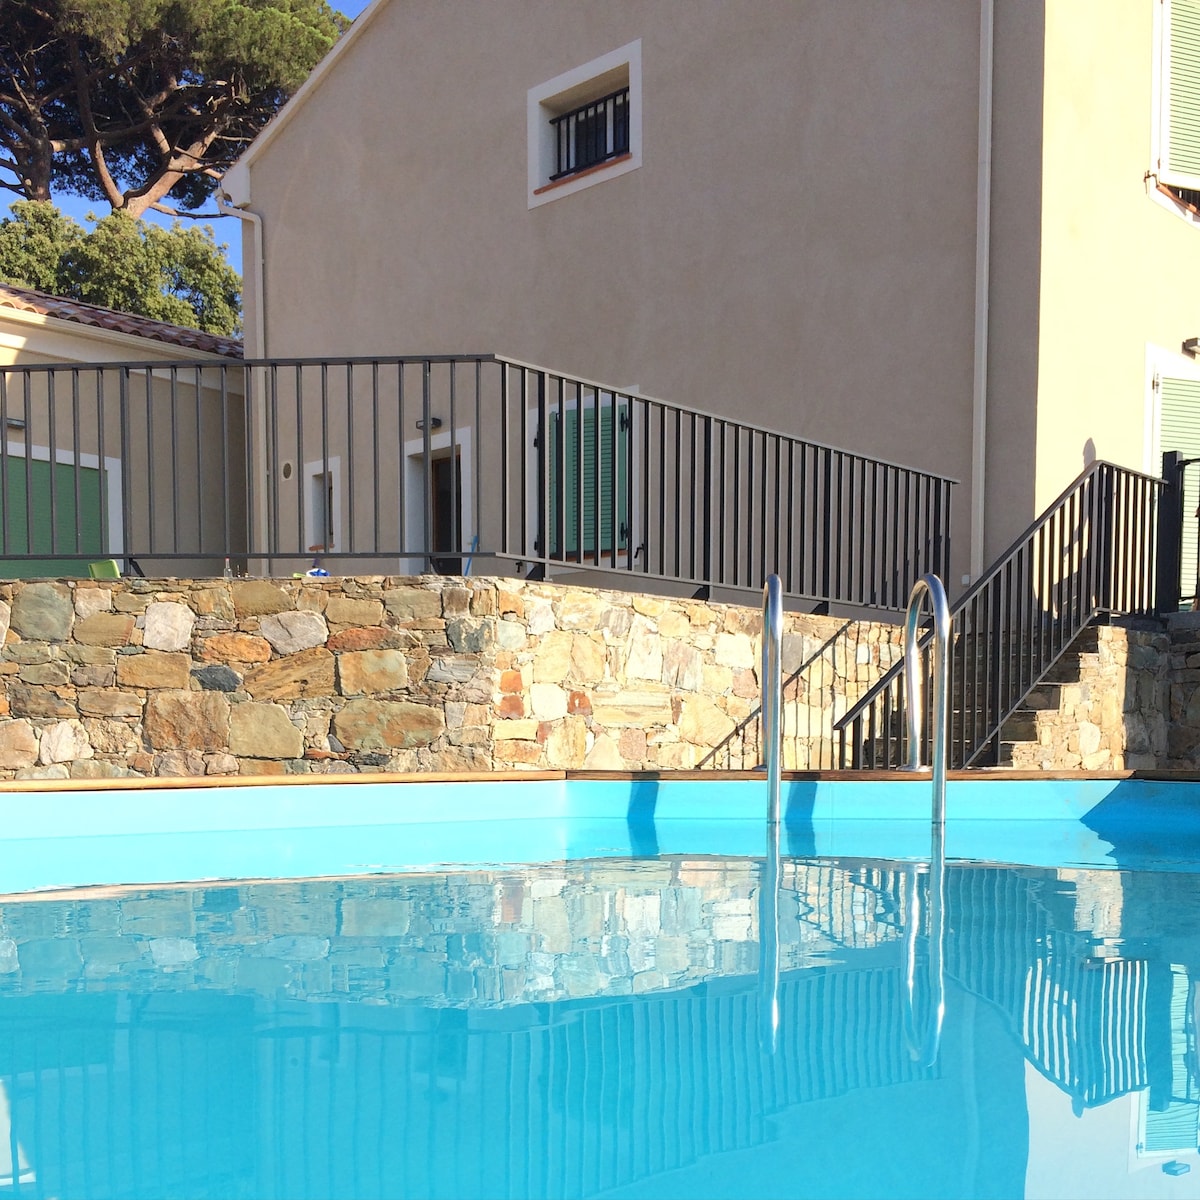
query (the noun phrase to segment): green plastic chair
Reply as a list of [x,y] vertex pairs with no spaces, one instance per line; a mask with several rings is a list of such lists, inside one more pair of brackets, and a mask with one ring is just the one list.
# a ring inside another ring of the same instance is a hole
[[89,563],[89,574],[92,579],[121,579],[120,567],[115,559],[107,559]]

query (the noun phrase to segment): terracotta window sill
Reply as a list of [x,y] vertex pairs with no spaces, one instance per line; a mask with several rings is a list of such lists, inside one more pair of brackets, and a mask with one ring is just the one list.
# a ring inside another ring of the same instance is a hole
[[547,193],[579,180],[602,172],[620,164],[627,162],[632,158],[632,154],[628,152],[547,184],[533,191],[533,196],[539,196]]

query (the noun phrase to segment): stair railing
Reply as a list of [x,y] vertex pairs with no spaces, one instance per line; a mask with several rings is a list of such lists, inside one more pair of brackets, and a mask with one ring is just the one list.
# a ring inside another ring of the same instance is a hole
[[[1157,509],[1163,480],[1099,461],[1083,472],[950,609],[957,633],[951,683],[953,694],[948,762],[952,769],[1000,759],[1002,726],[1086,626],[1100,614],[1137,615],[1157,612],[1156,581]],[[838,766],[896,768],[906,759],[905,737],[900,727],[903,698],[902,660],[834,724]]]

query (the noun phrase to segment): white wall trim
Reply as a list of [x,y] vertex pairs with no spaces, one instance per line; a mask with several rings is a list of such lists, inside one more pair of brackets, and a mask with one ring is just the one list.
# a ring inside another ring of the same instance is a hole
[[[373,0],[354,20],[349,29],[335,43],[289,100],[226,172],[223,178],[224,189],[235,205],[249,202],[249,174],[247,168],[293,119],[345,54],[364,34],[379,13],[389,4],[391,0]],[[238,193],[243,180],[247,189],[244,198]]]
[[[443,458],[457,448],[460,465],[458,475],[460,494],[459,518],[464,557],[468,556],[471,544],[478,531],[475,527],[475,498],[474,493],[475,465],[472,452],[472,431],[470,427],[461,427],[456,430],[433,431],[430,438],[430,448],[433,458]],[[405,506],[405,527],[402,532],[404,545],[417,546],[424,544],[424,506],[430,485],[424,471],[424,438],[415,438],[404,442],[402,469],[404,473],[403,490]]]
[[[346,534],[343,517],[342,473],[340,456],[330,456],[326,458],[304,463],[303,483],[304,499],[304,552],[319,555],[332,555],[345,548]],[[325,474],[327,469],[332,485],[331,523],[333,530],[333,543],[320,550],[311,549],[325,533],[321,527],[315,496],[315,485],[317,479]]]

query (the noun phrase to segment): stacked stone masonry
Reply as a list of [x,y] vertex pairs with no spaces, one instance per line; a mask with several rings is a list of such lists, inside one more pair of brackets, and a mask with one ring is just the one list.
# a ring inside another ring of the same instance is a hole
[[[757,755],[758,609],[507,579],[428,576],[266,580],[140,580],[31,582],[0,584],[0,778],[41,778],[577,768],[631,770],[753,765]],[[1038,727],[1039,765],[1108,768],[1150,764],[1166,751],[1167,653],[1165,637],[1108,628],[1067,730],[1049,722],[1047,741]],[[901,654],[898,626],[789,613],[785,632],[785,767],[830,765],[834,722]]]
[[[1105,771],[1195,765],[1176,761],[1175,717],[1168,718],[1168,697],[1179,685],[1173,684],[1168,635],[1159,628],[1126,628],[1112,625],[1087,628],[1052,670],[1046,682],[1033,692],[1006,732],[1011,739],[1010,765],[1015,769]],[[1200,729],[1195,729],[1191,746],[1200,746]]]

